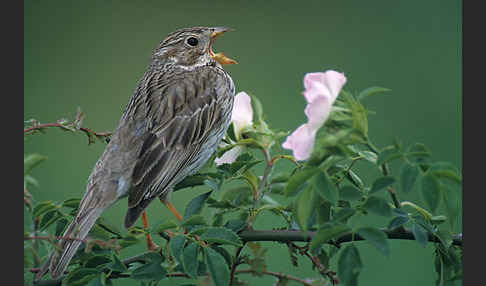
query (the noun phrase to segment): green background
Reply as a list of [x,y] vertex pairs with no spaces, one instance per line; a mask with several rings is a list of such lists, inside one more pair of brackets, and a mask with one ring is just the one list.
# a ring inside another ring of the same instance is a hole
[[[305,73],[334,69],[345,73],[348,81],[344,88],[352,93],[371,86],[381,86],[393,89],[390,93],[369,98],[363,103],[377,114],[369,116],[370,136],[378,147],[388,145],[397,137],[406,145],[416,142],[424,143],[432,150],[434,160],[450,161],[462,170],[461,57],[461,2],[449,0],[411,1],[349,1],[255,1],[256,5],[241,1],[24,1],[24,119],[34,118],[44,123],[53,122],[62,117],[73,118],[77,107],[81,107],[87,117],[83,125],[97,131],[109,131],[114,129],[124,108],[149,62],[151,51],[167,34],[179,28],[194,26],[229,26],[236,30],[217,40],[214,49],[240,62],[226,68],[235,81],[237,91],[246,91],[257,95],[262,101],[268,122],[272,128],[291,131],[305,121],[302,79]],[[65,133],[49,129],[46,135],[29,136],[24,143],[24,153],[36,152],[48,156],[48,160],[33,172],[41,187],[30,189],[36,199],[61,201],[68,198],[82,196],[87,178],[104,145],[99,143],[88,146],[85,135]],[[391,257],[384,257],[366,244],[358,243],[364,265],[360,278],[360,285],[433,285],[435,278],[433,263],[433,248],[430,244],[425,252],[415,241],[391,241]],[[265,243],[269,247],[269,270],[287,273],[302,277],[318,277],[305,259],[299,259],[298,269],[291,266],[285,245]],[[106,212],[106,219],[121,227],[127,201],[121,201]],[[174,204],[181,212],[189,199],[208,189],[200,188],[193,191],[179,192],[172,196]],[[149,208],[149,220],[155,222],[171,214],[161,205],[153,203]],[[282,225],[273,215],[260,218],[260,227],[269,228]],[[271,285],[274,278],[252,278],[248,275],[240,277],[254,285]],[[142,251],[144,246],[126,249],[123,257]],[[420,199],[416,192],[400,199]],[[117,280],[114,285],[129,285],[128,281]],[[372,219],[371,223],[382,224],[387,220]],[[460,221],[455,231],[460,231]]]

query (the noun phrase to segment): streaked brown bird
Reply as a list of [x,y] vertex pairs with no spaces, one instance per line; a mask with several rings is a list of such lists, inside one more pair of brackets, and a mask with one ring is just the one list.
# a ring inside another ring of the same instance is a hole
[[[49,269],[52,279],[62,275],[79,246],[103,211],[122,197],[128,196],[128,207],[124,223],[128,229],[142,215],[143,226],[147,226],[145,209],[157,196],[180,221],[181,217],[170,202],[170,196],[173,186],[189,175],[197,172],[215,151],[226,131],[230,122],[235,88],[232,79],[223,69],[221,65],[237,63],[222,54],[212,52],[212,44],[217,36],[231,29],[224,27],[192,27],[178,30],[168,35],[153,52],[151,60],[147,70],[139,82],[110,140],[89,177],[85,193],[80,203],[77,215],[62,236],[70,239],[61,239],[55,250],[36,277],[39,280]],[[148,249],[157,247],[147,235]]]

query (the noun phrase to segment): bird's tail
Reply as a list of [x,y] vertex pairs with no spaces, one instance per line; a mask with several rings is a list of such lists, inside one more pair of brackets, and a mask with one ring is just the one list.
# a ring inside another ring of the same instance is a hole
[[72,258],[94,224],[99,216],[100,216],[103,210],[102,208],[92,208],[85,211],[80,211],[78,214],[68,227],[50,257],[37,274],[36,276],[36,280],[40,279],[48,270],[54,280],[63,274]]

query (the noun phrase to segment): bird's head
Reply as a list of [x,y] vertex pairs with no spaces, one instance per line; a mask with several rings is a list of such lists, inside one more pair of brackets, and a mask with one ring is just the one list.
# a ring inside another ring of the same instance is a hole
[[153,54],[153,61],[172,62],[178,65],[189,67],[201,66],[214,62],[221,65],[228,64],[235,64],[237,62],[227,57],[222,53],[214,53],[212,50],[212,46],[215,38],[232,29],[225,27],[193,27],[178,30],[168,35],[159,45],[155,50]]

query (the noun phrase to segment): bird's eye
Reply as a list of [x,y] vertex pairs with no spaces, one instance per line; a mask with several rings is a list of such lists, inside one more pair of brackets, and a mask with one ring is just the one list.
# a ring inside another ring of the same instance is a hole
[[194,37],[189,37],[191,38],[188,38],[186,42],[191,46],[197,46],[198,42],[198,39]]

